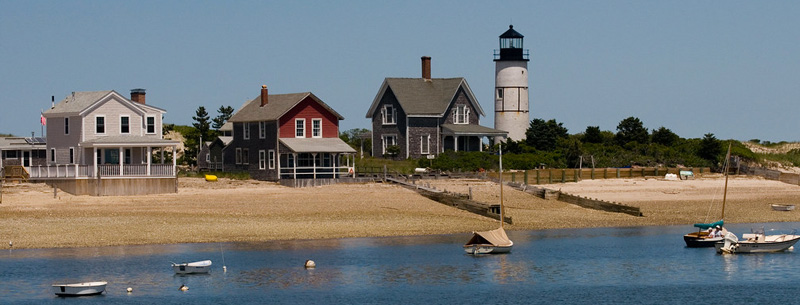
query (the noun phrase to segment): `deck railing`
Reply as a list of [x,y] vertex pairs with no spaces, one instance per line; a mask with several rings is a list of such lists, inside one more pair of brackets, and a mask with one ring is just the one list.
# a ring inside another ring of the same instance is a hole
[[286,179],[303,179],[326,178],[336,178],[350,176],[354,175],[352,171],[355,168],[344,166],[340,166],[336,167],[280,167],[280,177]]
[[[106,164],[96,166],[100,177],[175,177],[175,170],[172,164],[151,164],[149,176],[148,173],[148,165],[144,164],[139,164],[133,165],[127,164],[121,165],[111,165]],[[87,165],[69,164],[67,165],[55,165],[37,166],[27,167],[31,179],[54,178],[95,178],[94,165]]]

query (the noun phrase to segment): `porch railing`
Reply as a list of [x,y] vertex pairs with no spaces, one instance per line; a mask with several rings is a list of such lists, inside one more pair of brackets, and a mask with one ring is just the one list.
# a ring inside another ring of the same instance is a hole
[[[135,165],[125,164],[120,167],[120,165],[98,165],[97,170],[101,178],[104,177],[175,177],[175,169],[172,164],[150,164],[150,174],[148,176],[146,164],[137,164]],[[92,178],[96,177],[93,165],[83,165],[72,164],[68,165],[55,165],[37,166],[27,167],[31,179],[52,178]]]
[[291,179],[295,178],[300,179],[327,178],[335,178],[351,176],[354,174],[350,170],[355,168],[344,166],[340,166],[336,167],[280,167],[280,177],[286,179]]

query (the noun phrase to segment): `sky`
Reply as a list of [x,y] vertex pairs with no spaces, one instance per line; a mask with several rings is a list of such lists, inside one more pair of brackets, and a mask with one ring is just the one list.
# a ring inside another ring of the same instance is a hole
[[710,132],[720,139],[783,141],[800,141],[800,1],[788,1],[350,1],[0,1],[0,132],[20,136],[41,135],[40,112],[74,91],[114,90],[127,97],[132,88],[146,88],[147,103],[166,110],[165,123],[189,125],[198,107],[203,105],[213,118],[220,106],[240,107],[245,101],[259,96],[261,85],[267,85],[271,94],[312,92],[346,118],[340,122],[340,131],[371,126],[366,114],[385,77],[421,77],[420,56],[431,56],[432,78],[465,77],[486,114],[479,123],[493,128],[494,50],[499,48],[498,36],[510,26],[525,36],[524,48],[529,50],[530,118],[556,119],[574,135],[593,125],[614,132],[621,119],[637,116],[650,131],[663,126],[685,138],[699,138]]

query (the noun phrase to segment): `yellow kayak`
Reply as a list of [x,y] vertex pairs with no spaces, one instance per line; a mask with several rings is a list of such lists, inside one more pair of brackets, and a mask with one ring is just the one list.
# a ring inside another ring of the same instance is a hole
[[217,181],[217,176],[213,175],[205,175],[205,180],[208,181]]

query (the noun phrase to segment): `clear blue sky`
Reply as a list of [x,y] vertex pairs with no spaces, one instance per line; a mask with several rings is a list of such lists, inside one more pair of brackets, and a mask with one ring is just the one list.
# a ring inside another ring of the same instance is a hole
[[432,77],[465,77],[488,115],[480,119],[482,125],[493,127],[494,49],[498,49],[498,37],[510,24],[525,37],[525,47],[532,53],[529,61],[531,118],[557,119],[572,133],[583,132],[588,125],[614,131],[622,118],[638,116],[649,130],[664,126],[685,138],[696,138],[710,132],[722,139],[786,141],[800,141],[800,1],[784,1],[330,1],[0,1],[0,132],[24,136],[40,132],[39,111],[49,108],[51,94],[59,101],[73,91],[115,90],[126,96],[132,88],[146,88],[148,104],[167,109],[165,122],[188,125],[197,107],[204,105],[213,117],[221,104],[238,109],[244,101],[258,96],[261,84],[267,84],[271,94],[311,91],[344,116],[340,130],[371,127],[364,115],[385,77],[420,77],[420,56],[432,56]]

